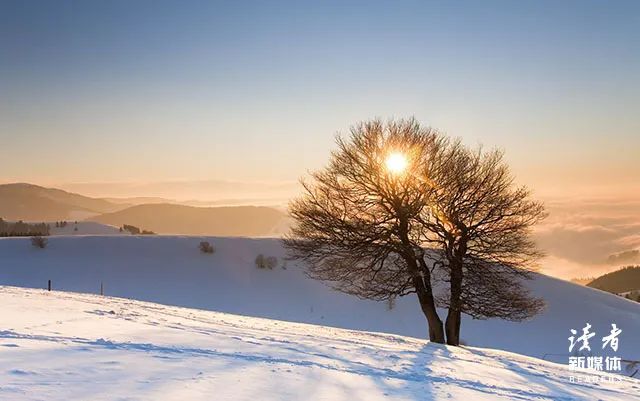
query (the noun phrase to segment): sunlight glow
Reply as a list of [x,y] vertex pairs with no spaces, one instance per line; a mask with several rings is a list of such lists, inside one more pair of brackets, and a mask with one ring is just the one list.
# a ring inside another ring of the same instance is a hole
[[386,160],[385,164],[388,171],[394,174],[400,174],[404,172],[408,165],[408,161],[405,155],[401,153],[396,152],[389,154]]

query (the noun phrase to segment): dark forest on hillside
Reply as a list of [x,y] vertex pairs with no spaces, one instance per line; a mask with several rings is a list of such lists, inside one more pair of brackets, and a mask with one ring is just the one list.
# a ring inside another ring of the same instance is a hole
[[587,286],[613,293],[620,293],[637,290],[640,290],[640,266],[636,265],[637,266],[627,266],[617,271],[606,274],[590,282]]
[[6,221],[0,218],[0,237],[30,236],[45,236],[49,235],[49,226],[44,223],[34,223],[36,224],[22,222],[24,221],[10,222]]

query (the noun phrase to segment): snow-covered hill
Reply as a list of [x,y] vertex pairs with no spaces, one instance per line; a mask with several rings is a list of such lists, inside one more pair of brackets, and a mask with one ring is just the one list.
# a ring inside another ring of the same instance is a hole
[[0,322],[0,399],[5,400],[236,400],[422,400],[442,399],[487,400],[567,400],[572,399],[627,400],[640,399],[640,380],[622,378],[613,384],[569,383],[566,367],[519,355],[487,349],[447,347],[412,338],[292,323],[175,307],[101,296],[0,287],[0,302],[3,306]]
[[109,225],[90,221],[80,221],[76,222],[72,221],[68,221],[66,225],[62,227],[56,227],[55,222],[49,222],[50,230],[50,235],[54,236],[67,235],[99,235],[103,236],[110,235],[127,235],[127,232],[124,233],[120,232],[119,227]]
[[[283,250],[278,239],[220,238],[204,238],[212,243],[217,251],[212,255],[199,253],[198,246],[203,237],[164,236],[82,236],[78,237],[51,237],[47,249],[35,249],[27,238],[0,238],[0,285],[9,285],[44,288],[50,278],[54,289],[98,293],[102,282],[106,294],[162,303],[238,314],[352,329],[390,333],[421,338],[426,338],[426,322],[413,295],[398,300],[391,311],[387,304],[362,300],[334,291],[323,284],[306,277],[296,263],[282,264]],[[613,323],[623,330],[617,354],[627,360],[640,360],[640,304],[599,291],[541,275],[528,284],[536,295],[543,297],[548,305],[544,313],[522,324],[492,319],[483,321],[464,319],[461,338],[469,345],[505,350],[566,364],[570,329],[581,330],[588,321],[596,333],[594,353],[600,353],[600,337],[608,334]],[[273,270],[258,270],[253,262],[258,254],[280,257],[281,264]]]
[[287,217],[285,213],[274,208],[258,206],[197,207],[175,204],[143,204],[129,207],[125,209],[92,217],[88,220],[115,226],[120,226],[128,224],[161,234],[238,236],[266,237],[275,234],[280,234],[285,231],[276,232],[287,225]]

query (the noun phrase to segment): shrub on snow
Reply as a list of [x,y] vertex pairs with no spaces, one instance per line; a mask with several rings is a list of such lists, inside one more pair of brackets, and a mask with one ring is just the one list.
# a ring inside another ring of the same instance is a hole
[[44,249],[49,241],[44,237],[40,236],[34,236],[32,237],[31,238],[31,242],[33,246],[40,249]]
[[261,269],[270,269],[270,270],[276,267],[278,263],[278,258],[273,256],[267,256],[267,257],[262,254],[259,254],[256,258],[255,262],[256,266],[257,267]]
[[215,253],[214,252],[214,247],[207,241],[201,241],[199,245],[199,248],[202,253],[211,254]]

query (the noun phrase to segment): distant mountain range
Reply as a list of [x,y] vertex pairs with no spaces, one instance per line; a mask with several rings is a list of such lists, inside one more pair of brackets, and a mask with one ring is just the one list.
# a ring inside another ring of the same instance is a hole
[[96,215],[111,212],[127,207],[127,205],[120,205],[101,199],[92,198],[52,188],[47,188],[35,185],[22,183],[0,185],[0,217],[12,221],[18,220],[31,221],[77,220],[81,220]]
[[210,235],[233,236],[268,236],[282,234],[288,226],[286,214],[274,208],[259,206],[199,207],[168,203],[162,198],[143,198],[109,199],[93,198],[53,188],[49,188],[23,183],[0,185],[0,217],[8,221],[18,221],[49,222],[63,220],[78,221],[82,220],[98,222],[119,227],[125,224],[132,225],[161,234]]
[[[224,200],[234,202],[233,207],[240,201],[244,205],[265,205],[265,201],[271,202],[268,204],[282,204],[300,191],[300,186],[297,181],[273,183],[265,182],[241,182],[221,180],[203,180],[181,181],[172,181],[151,182],[143,183],[119,183],[115,182],[95,183],[62,183],[56,187],[72,192],[80,193],[97,198],[105,198],[112,197],[116,198],[147,197],[151,196],[166,199],[169,203],[186,204],[192,206],[217,206],[210,203]],[[190,204],[188,200],[206,201],[208,205],[196,204]],[[176,198],[180,201],[171,201]],[[156,202],[143,202],[147,203],[158,203]],[[229,203],[225,205],[233,205]]]

